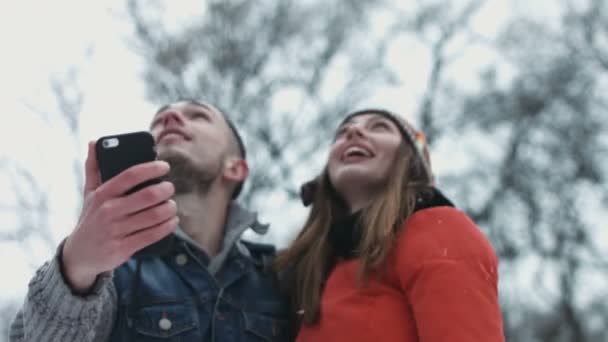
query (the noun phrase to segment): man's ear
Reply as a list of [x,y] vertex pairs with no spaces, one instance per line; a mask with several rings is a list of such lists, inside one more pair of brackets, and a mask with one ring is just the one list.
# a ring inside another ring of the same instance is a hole
[[249,173],[249,169],[246,160],[238,157],[230,157],[225,160],[224,164],[223,179],[236,183],[244,181],[247,177]]

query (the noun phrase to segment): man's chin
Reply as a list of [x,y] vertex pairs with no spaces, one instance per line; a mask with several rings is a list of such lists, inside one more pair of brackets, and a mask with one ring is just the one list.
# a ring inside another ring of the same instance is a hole
[[170,146],[169,147],[165,146],[159,147],[157,145],[157,159],[160,160],[166,161],[171,164],[171,161],[176,159],[183,160],[188,160],[187,156],[184,152],[177,148]]
[[157,159],[165,161],[170,164],[170,170],[164,179],[173,183],[176,194],[195,193],[203,193],[207,191],[210,185],[217,175],[216,173],[211,174],[196,165],[185,153],[182,153],[178,150],[160,150]]

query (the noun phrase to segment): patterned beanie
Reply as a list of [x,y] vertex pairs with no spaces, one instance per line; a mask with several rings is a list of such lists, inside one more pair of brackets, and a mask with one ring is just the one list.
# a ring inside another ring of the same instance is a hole
[[[405,142],[411,146],[415,151],[417,155],[422,161],[423,168],[422,172],[426,174],[430,186],[434,186],[435,182],[431,167],[430,155],[425,135],[421,132],[417,130],[407,121],[401,117],[388,111],[379,109],[364,109],[348,114],[339,126],[356,116],[368,114],[374,114],[382,116],[393,122],[398,128]],[[316,178],[303,184],[300,189],[300,196],[303,204],[307,206],[311,204],[314,198],[318,176]]]

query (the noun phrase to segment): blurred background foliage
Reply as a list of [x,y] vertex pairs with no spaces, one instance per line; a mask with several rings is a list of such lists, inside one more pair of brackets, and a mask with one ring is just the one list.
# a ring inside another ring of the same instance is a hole
[[[335,125],[347,111],[371,105],[382,106],[383,93],[409,86],[408,72],[418,67],[396,57],[411,54],[422,56],[417,76],[424,79],[409,113],[402,113],[428,135],[440,188],[478,223],[495,247],[500,259],[500,296],[508,341],[608,341],[606,230],[608,199],[608,123],[606,92],[608,77],[608,2],[601,0],[551,1],[551,16],[526,16],[525,1],[512,1],[509,8],[518,8],[499,32],[489,34],[477,31],[475,23],[492,10],[495,1],[411,1],[403,4],[397,0],[283,1],[210,0],[201,2],[201,10],[176,26],[166,25],[167,1],[127,1],[120,17],[133,29],[124,39],[143,64],[142,78],[149,102],[158,105],[180,98],[194,98],[215,104],[231,116],[243,133],[248,149],[252,172],[240,201],[266,214],[275,231],[264,239],[284,247],[297,231],[306,213],[299,207],[298,186],[319,171]],[[25,245],[33,236],[45,242],[51,254],[56,243],[49,232],[46,190],[19,160],[1,157],[0,170],[14,188],[15,200],[1,208],[13,228],[0,234],[1,239]],[[62,120],[77,143],[83,100],[77,69],[71,68],[51,80],[50,89],[56,100],[54,107],[38,111],[40,115]],[[74,154],[73,163],[74,191],[81,191],[81,159]],[[5,329],[20,301],[5,303],[0,312]]]

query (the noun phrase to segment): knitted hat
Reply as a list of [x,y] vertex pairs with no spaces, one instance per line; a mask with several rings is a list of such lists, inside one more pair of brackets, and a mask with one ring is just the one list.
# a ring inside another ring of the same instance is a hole
[[[427,176],[429,181],[429,185],[434,185],[434,178],[431,167],[430,155],[425,135],[421,132],[415,129],[409,122],[397,115],[385,110],[377,109],[366,109],[353,112],[347,115],[340,125],[340,126],[349,120],[356,116],[368,114],[376,114],[385,117],[394,123],[400,131],[404,141],[416,151],[417,156],[421,159],[424,170],[422,170]],[[301,185],[300,194],[301,200],[305,206],[310,205],[313,200],[318,177]]]

